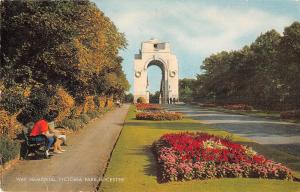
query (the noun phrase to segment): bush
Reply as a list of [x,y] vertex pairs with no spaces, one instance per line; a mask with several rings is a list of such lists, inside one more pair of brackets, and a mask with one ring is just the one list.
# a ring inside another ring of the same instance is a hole
[[161,105],[157,104],[150,104],[142,103],[138,103],[135,105],[137,110],[146,111],[161,110],[162,110]]
[[17,114],[11,115],[6,111],[4,110],[0,110],[0,136],[2,135],[6,137],[13,138],[15,138],[17,134],[21,133],[22,127],[22,125],[16,120]]
[[108,99],[107,97],[106,103],[106,107],[110,109],[114,106],[113,97],[109,97]]
[[9,131],[10,125],[10,118],[8,112],[4,110],[0,110],[0,136],[3,135],[7,135]]
[[20,119],[23,124],[27,121],[31,121],[34,122],[44,117],[47,113],[49,108],[50,98],[52,94],[51,90],[49,90],[45,88],[33,88],[31,92],[29,98],[29,102],[27,106],[27,107],[24,108],[20,114],[20,117],[18,117],[18,121]]
[[60,122],[65,118],[70,115],[71,111],[71,110],[74,106],[75,102],[72,96],[65,90],[61,87],[57,87],[55,95],[50,99],[49,109],[52,110],[56,110],[60,113],[58,113],[58,117],[55,120],[58,122]]
[[79,129],[83,127],[83,122],[82,124],[81,120],[77,119],[64,119],[61,123],[61,125],[70,129],[74,131],[78,131]]
[[11,139],[16,138],[17,134],[21,133],[22,129],[22,125],[16,120],[17,114],[11,115],[6,111],[4,110],[0,110],[0,135],[11,138]]
[[177,134],[165,134],[157,141],[153,143],[153,150],[157,159],[159,173],[158,177],[162,182],[182,180],[202,179],[230,177],[245,177],[279,179],[293,179],[291,171],[286,167],[267,159],[263,156],[258,154],[250,148],[230,141],[226,139],[203,133],[181,133]]
[[292,111],[285,111],[280,113],[280,117],[283,119],[300,119],[300,110],[294,110]]
[[86,114],[91,118],[89,119],[94,119],[101,116],[102,114],[98,111],[91,111]]
[[14,87],[10,89],[4,89],[2,94],[1,95],[0,104],[1,108],[2,108],[11,114],[15,114],[16,113],[24,107],[26,106],[26,102],[27,100],[24,95],[23,93],[23,89],[20,87]]
[[1,152],[0,156],[2,156],[2,164],[3,164],[15,158],[16,158],[19,153],[20,149],[20,145],[17,141],[13,141],[13,140],[9,138],[4,136],[0,136],[0,146]]
[[83,107],[83,113],[86,113],[90,111],[94,111],[96,107],[95,104],[94,100],[94,96],[89,96],[85,97],[85,99]]
[[96,107],[99,112],[100,112],[105,108],[106,102],[106,97],[104,96],[95,96],[94,98],[94,102]]
[[85,114],[81,114],[79,117],[79,118],[83,123],[88,124],[91,119],[90,118],[87,114],[83,113]]
[[83,105],[79,105],[77,106],[76,106],[71,109],[69,118],[74,119],[74,118],[78,118],[83,112]]
[[100,109],[104,109],[105,107],[106,101],[106,97],[104,96],[100,96],[99,99],[99,107]]
[[181,113],[169,112],[141,112],[136,114],[136,119],[139,120],[153,120],[157,121],[164,120],[178,120],[182,119],[182,115]]
[[140,97],[137,99],[137,103],[146,103],[146,99],[144,97]]

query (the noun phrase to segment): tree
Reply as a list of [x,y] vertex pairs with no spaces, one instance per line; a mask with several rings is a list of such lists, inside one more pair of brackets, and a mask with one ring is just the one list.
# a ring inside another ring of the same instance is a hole
[[300,78],[299,74],[300,32],[299,22],[295,22],[284,30],[284,37],[274,30],[267,31],[266,33],[260,35],[250,46],[246,46],[239,50],[228,52],[223,51],[219,53],[211,55],[204,60],[201,67],[204,73],[197,76],[195,86],[192,90],[192,97],[199,101],[213,101],[221,104],[230,103],[244,103],[256,106],[256,107],[266,109],[294,108],[299,107],[299,93],[300,87],[298,82]]
[[193,92],[195,85],[196,80],[194,79],[189,79],[185,78],[181,80],[179,80],[179,97],[181,101],[185,102],[189,102],[193,101]]
[[161,93],[160,91],[157,91],[153,94],[150,93],[149,100],[150,103],[159,103],[159,101]]
[[129,94],[125,94],[124,102],[129,103],[133,103],[134,97],[132,93],[127,93]]
[[[121,66],[122,58],[118,56],[119,50],[126,47],[126,41],[124,34],[120,33],[110,19],[99,10],[94,3],[85,0],[83,1],[1,1],[1,62],[0,75],[6,89],[8,89],[19,86],[26,87],[33,87],[47,85],[55,86],[60,85],[64,87],[76,98],[81,98],[87,95],[99,94],[100,95],[123,95],[125,90],[129,89],[129,85]],[[98,84],[106,86],[104,89],[99,88]],[[98,82],[93,84],[95,76]]]
[[283,36],[281,41],[279,50],[280,52],[279,56],[280,64],[282,64],[278,66],[278,72],[280,79],[282,82],[282,86],[285,91],[282,99],[285,103],[290,105],[291,108],[295,108],[300,107],[300,85],[299,81],[300,77],[300,22],[295,22],[284,29]]

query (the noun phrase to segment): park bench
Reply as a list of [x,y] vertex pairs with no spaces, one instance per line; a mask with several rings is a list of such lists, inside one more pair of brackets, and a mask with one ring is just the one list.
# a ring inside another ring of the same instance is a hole
[[28,159],[33,157],[37,159],[49,158],[48,157],[46,153],[48,141],[47,137],[45,135],[31,136],[30,135],[30,130],[32,126],[31,126],[27,124],[26,126],[23,126],[22,135],[24,141],[21,144],[21,151],[20,155],[21,159]]

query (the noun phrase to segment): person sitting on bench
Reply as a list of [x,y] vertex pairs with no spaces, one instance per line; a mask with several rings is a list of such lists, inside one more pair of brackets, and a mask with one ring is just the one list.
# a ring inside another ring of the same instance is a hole
[[35,123],[31,131],[30,136],[35,136],[40,135],[42,134],[46,136],[48,140],[48,148],[46,152],[47,157],[49,154],[49,150],[53,143],[54,143],[54,153],[62,153],[60,145],[61,145],[62,141],[60,139],[56,139],[55,141],[55,137],[53,133],[51,134],[49,133],[49,129],[48,122],[49,122],[53,121],[55,117],[51,116],[52,115],[47,114],[44,118],[39,120],[36,122]]
[[[48,121],[48,124],[49,132],[54,134],[54,136],[58,139],[62,140],[62,144],[64,145],[68,145],[66,144],[67,140],[66,135],[66,131],[61,129],[55,129],[57,128],[55,124],[54,120],[58,115],[59,114],[57,110],[53,110],[49,112],[48,115],[49,116],[51,116],[47,118],[49,119],[53,119],[52,121]],[[61,149],[61,151],[66,151],[62,149]]]

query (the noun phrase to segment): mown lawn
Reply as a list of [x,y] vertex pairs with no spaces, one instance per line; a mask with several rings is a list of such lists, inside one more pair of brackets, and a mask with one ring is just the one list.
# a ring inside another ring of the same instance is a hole
[[[283,181],[279,180],[255,179],[238,178],[228,179],[199,180],[184,182],[174,182],[159,184],[156,177],[156,163],[150,148],[153,141],[158,139],[162,135],[166,133],[191,131],[192,132],[198,131],[205,132],[221,136],[226,136],[231,137],[233,141],[245,143],[251,143],[251,141],[229,133],[227,132],[207,127],[196,121],[186,118],[179,121],[160,121],[156,122],[152,121],[145,121],[135,120],[134,106],[131,106],[126,122],[119,139],[113,152],[112,157],[105,175],[106,178],[124,178],[124,181],[120,182],[101,182],[100,191],[110,191],[114,192],[121,191],[135,192],[150,191],[158,192],[163,191],[169,191],[173,192],[178,191],[185,191],[189,192],[193,191],[202,192],[227,192],[266,191],[279,192],[300,191],[300,182]],[[260,146],[259,146],[261,152],[262,151],[267,150]]]

